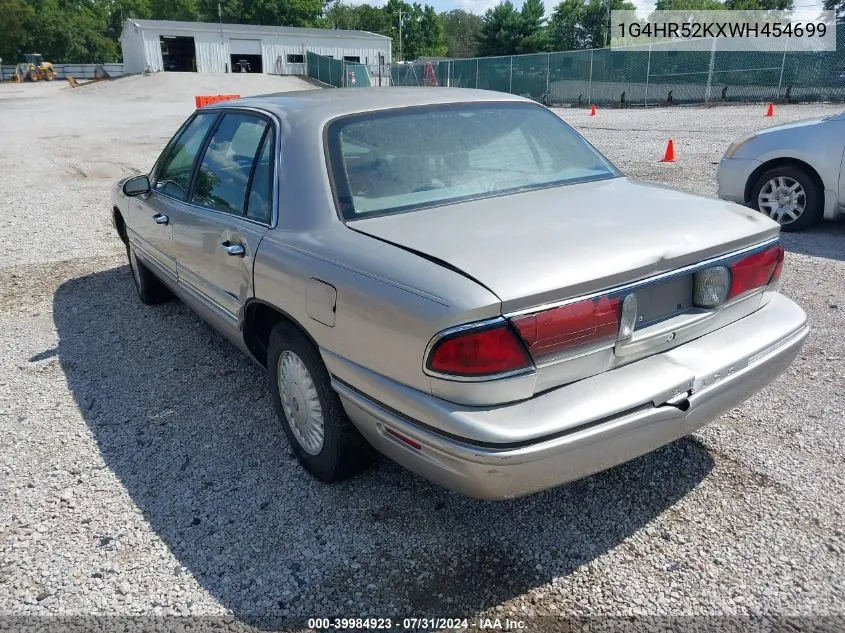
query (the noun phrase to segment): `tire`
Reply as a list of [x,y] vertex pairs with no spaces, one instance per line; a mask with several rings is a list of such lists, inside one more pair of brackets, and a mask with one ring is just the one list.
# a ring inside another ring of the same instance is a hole
[[[302,466],[316,478],[325,482],[340,481],[367,468],[375,458],[375,452],[357,430],[347,416],[338,395],[331,387],[329,375],[316,348],[296,327],[289,323],[279,323],[271,332],[268,349],[268,384],[275,409],[291,448]],[[322,423],[321,434],[315,429]]]
[[144,304],[151,305],[159,304],[167,301],[172,298],[172,294],[169,290],[137,257],[134,249],[131,244],[127,244],[126,247],[131,275],[139,297]]
[[[752,189],[751,203],[754,208],[779,222],[783,231],[790,232],[803,230],[821,221],[823,210],[823,193],[816,180],[804,170],[798,167],[783,166],[770,169],[759,176]],[[786,193],[796,185],[798,186],[797,193]],[[779,207],[778,196],[786,203],[784,207]]]

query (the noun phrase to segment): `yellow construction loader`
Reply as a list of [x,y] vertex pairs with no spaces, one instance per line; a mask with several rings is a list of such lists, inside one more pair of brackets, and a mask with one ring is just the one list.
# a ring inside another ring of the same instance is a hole
[[16,78],[18,82],[23,81],[36,81],[43,80],[50,81],[54,80],[56,75],[52,63],[44,61],[43,56],[37,53],[24,54],[24,62],[18,64],[16,71]]

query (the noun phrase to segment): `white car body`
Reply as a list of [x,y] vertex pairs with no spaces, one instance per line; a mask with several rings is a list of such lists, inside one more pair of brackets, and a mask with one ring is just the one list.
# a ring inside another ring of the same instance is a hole
[[839,219],[845,214],[845,112],[834,116],[800,121],[761,130],[732,144],[720,162],[717,173],[718,197],[754,207],[751,193],[755,183],[761,175],[771,168],[784,165],[800,167],[818,179],[823,189],[823,203],[822,218],[827,219]]

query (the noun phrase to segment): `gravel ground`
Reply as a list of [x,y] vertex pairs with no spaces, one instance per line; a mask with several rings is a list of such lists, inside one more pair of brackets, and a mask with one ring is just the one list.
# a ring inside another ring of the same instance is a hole
[[[492,505],[449,493],[384,460],[368,473],[336,486],[320,485],[298,467],[279,430],[259,370],[177,302],[150,308],[137,302],[120,244],[108,223],[108,187],[122,175],[147,169],[173,130],[192,109],[193,94],[231,92],[246,94],[300,88],[299,80],[260,76],[163,75],[125,78],[72,90],[63,84],[0,85],[0,221],[5,239],[0,259],[0,411],[0,614],[7,616],[116,615],[227,616],[204,623],[233,629],[292,622],[267,617],[510,615],[546,629],[559,621],[540,616],[845,616],[845,342],[845,225],[829,223],[803,234],[785,236],[788,252],[781,290],[807,310],[814,329],[798,361],[768,389],[695,435],[610,471],[524,499]],[[627,174],[715,196],[715,164],[731,139],[769,123],[762,106],[634,111],[603,110],[593,119],[583,110],[559,111]],[[838,111],[830,106],[782,106],[775,123]],[[670,136],[680,156],[676,164],[658,163]]]

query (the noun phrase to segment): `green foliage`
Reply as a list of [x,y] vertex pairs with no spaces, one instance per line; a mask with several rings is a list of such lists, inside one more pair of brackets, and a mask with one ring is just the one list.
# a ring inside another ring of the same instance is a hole
[[23,0],[0,0],[0,15],[2,19],[0,23],[0,57],[8,64],[16,63],[20,60],[20,56],[24,51],[27,26],[34,16],[34,10]]
[[442,21],[431,6],[392,0],[383,8],[368,5],[350,6],[338,2],[328,7],[328,0],[220,0],[220,13],[218,17],[218,0],[0,0],[0,54],[8,64],[18,62],[22,53],[34,50],[43,54],[46,60],[58,63],[103,63],[119,60],[119,40],[124,21],[130,18],[187,21],[198,21],[235,23],[365,30],[390,36],[394,38],[394,49],[398,54],[399,10],[403,17],[403,51],[407,60],[422,56],[444,56],[449,49]]
[[[608,39],[609,18],[607,1],[602,0],[563,0],[555,9],[549,21],[548,31],[551,48],[560,51],[577,49],[598,48],[605,46]],[[637,8],[631,3],[625,0],[610,0],[610,10],[625,10],[632,11]]]
[[36,51],[44,55],[45,60],[60,63],[94,63],[114,61],[117,57],[118,45],[108,34],[109,13],[107,2],[74,2],[62,0],[27,0],[33,11],[26,23],[26,33],[23,47],[28,51]]
[[657,0],[655,7],[656,10],[694,11],[701,10],[721,10],[726,8],[724,4],[719,0]]
[[[387,22],[387,31],[381,33],[391,36],[393,40],[393,54],[398,59],[413,60],[422,56],[445,56],[448,49],[446,37],[441,20],[433,8],[427,5],[423,6],[418,3],[409,4],[401,0],[389,0],[383,9]],[[399,33],[400,11],[402,24],[401,59],[400,56]]]
[[481,31],[482,17],[458,9],[447,12],[441,13],[440,18],[443,24],[447,42],[447,56],[455,58],[464,58],[476,56],[476,41]]
[[792,10],[794,7],[794,0],[725,0],[723,7],[724,9],[739,10]]
[[845,0],[824,0],[823,6],[825,10],[831,10],[836,12],[837,20],[839,22],[845,21]]
[[510,0],[506,0],[495,7],[487,11],[482,19],[481,29],[477,39],[478,43],[478,54],[483,55],[505,55],[538,52],[545,49],[547,45],[547,34],[544,27],[544,6],[541,0],[525,0],[521,10],[517,12]]

